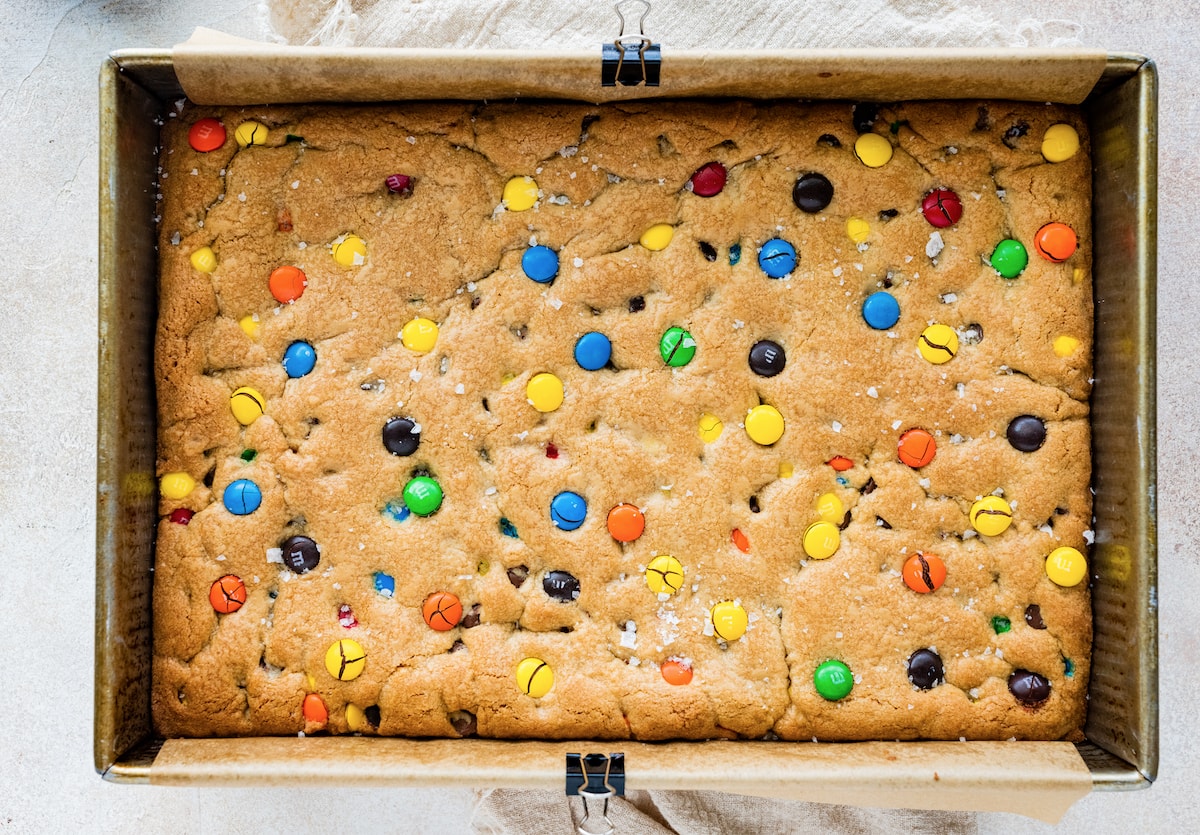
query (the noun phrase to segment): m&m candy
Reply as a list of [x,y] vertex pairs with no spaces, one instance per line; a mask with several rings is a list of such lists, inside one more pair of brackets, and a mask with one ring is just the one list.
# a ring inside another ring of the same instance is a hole
[[783,347],[776,342],[769,340],[759,340],[750,350],[748,361],[751,370],[756,374],[763,377],[774,377],[783,371],[786,365],[786,354]]
[[670,367],[681,367],[686,365],[694,358],[697,348],[697,343],[688,331],[679,327],[670,327],[661,337],[659,346],[661,358]]
[[872,328],[878,330],[887,330],[898,322],[900,314],[900,307],[898,301],[889,293],[882,291],[878,291],[871,294],[862,302],[862,315],[865,322]]
[[957,224],[961,218],[963,209],[961,201],[957,194],[952,190],[944,188],[937,188],[927,194],[922,200],[921,207],[922,214],[931,225],[937,228],[946,228]]
[[943,683],[945,678],[943,661],[939,655],[931,649],[924,648],[916,651],[909,657],[907,664],[907,673],[909,681],[919,690],[929,690]]
[[1002,498],[994,495],[985,497],[973,503],[969,515],[970,520],[976,531],[987,536],[997,536],[1004,532],[1012,524],[1012,511],[1010,505]]
[[212,273],[216,270],[218,263],[214,251],[209,246],[204,246],[194,251],[190,256],[189,260],[194,269],[200,272],[207,273]]
[[292,303],[296,301],[303,295],[307,282],[305,273],[296,266],[286,265],[277,268],[271,272],[268,281],[269,290],[274,298],[282,304]]
[[439,509],[443,500],[443,492],[436,480],[427,476],[418,476],[409,480],[403,491],[403,498],[405,505],[412,513],[423,517],[431,515]]
[[1059,123],[1050,126],[1044,134],[1041,149],[1043,157],[1051,163],[1058,163],[1066,161],[1075,155],[1080,147],[1080,141],[1077,131],[1070,125],[1063,123]]
[[1064,358],[1071,356],[1080,345],[1079,339],[1069,335],[1060,335],[1054,338],[1052,345],[1053,351],[1057,357]]
[[865,219],[854,216],[847,219],[845,227],[847,236],[856,244],[863,243],[869,238],[870,232],[870,225]]
[[1007,279],[1013,279],[1019,276],[1028,265],[1028,255],[1024,245],[1014,239],[1006,239],[997,244],[990,257],[991,265],[999,275]]
[[675,594],[682,586],[684,577],[682,564],[675,557],[668,555],[660,555],[651,560],[645,571],[646,582],[650,590],[656,594]]
[[282,365],[288,377],[295,379],[305,376],[311,372],[315,366],[316,354],[312,345],[304,341],[295,341],[287,348],[282,359]]
[[582,525],[586,518],[587,506],[585,499],[577,493],[570,491],[564,491],[559,493],[552,499],[550,509],[550,517],[553,525],[561,530],[568,531],[576,530]]
[[792,199],[797,208],[808,214],[815,214],[826,208],[831,202],[834,192],[834,187],[827,177],[820,173],[810,172],[799,177],[794,184],[792,192]]
[[743,636],[748,626],[748,616],[746,610],[739,604],[733,601],[725,601],[715,604],[710,613],[710,617],[716,636],[724,641],[731,642]]
[[412,195],[415,183],[415,178],[411,176],[402,174],[392,174],[385,178],[385,184],[389,192],[403,197],[407,197]]
[[857,138],[854,147],[855,156],[866,166],[870,168],[878,168],[884,166],[892,159],[894,151],[890,141],[884,136],[873,133],[864,133]]
[[645,525],[645,519],[643,514],[637,506],[627,503],[622,503],[613,507],[610,511],[607,518],[607,526],[610,533],[615,540],[625,543],[634,541],[642,535]]
[[343,267],[360,266],[366,262],[367,248],[365,241],[357,235],[348,234],[331,243],[331,254],[336,263]]
[[1055,549],[1048,555],[1045,564],[1046,575],[1057,585],[1063,587],[1072,587],[1077,585],[1086,577],[1087,571],[1086,559],[1080,551],[1070,546],[1063,546]]
[[405,324],[402,328],[400,336],[402,344],[407,348],[417,354],[429,353],[435,347],[439,334],[439,326],[431,320],[423,317],[417,317]]
[[700,417],[698,425],[698,432],[700,437],[704,443],[712,443],[718,439],[722,433],[723,429],[723,422],[714,415],[707,413]]
[[816,509],[820,519],[834,525],[841,525],[845,518],[845,510],[843,502],[834,492],[822,494],[817,500]]
[[239,328],[251,339],[258,339],[260,332],[260,326],[257,314],[249,314],[238,320]]
[[245,148],[252,145],[265,145],[269,133],[267,127],[258,121],[247,121],[240,124],[235,130],[235,139],[240,147]]
[[289,538],[281,544],[281,558],[285,566],[297,574],[304,574],[316,568],[320,561],[320,548],[314,540],[307,536],[297,535]]
[[451,593],[438,591],[427,596],[422,605],[422,616],[427,625],[435,631],[447,631],[457,626],[462,619],[463,607],[458,597]]
[[401,417],[396,417],[388,420],[384,425],[382,431],[382,441],[385,448],[392,454],[398,456],[409,456],[416,452],[420,443],[421,433],[413,418]]
[[933,324],[924,329],[918,339],[918,350],[922,358],[933,364],[943,364],[954,358],[958,350],[959,342],[957,334],[953,328],[943,324]]
[[592,371],[599,370],[605,367],[611,359],[612,347],[610,340],[603,334],[595,331],[584,334],[577,340],[574,350],[574,357],[577,363],[581,368]]
[[186,508],[177,508],[171,512],[168,518],[169,522],[186,526],[188,525],[194,516],[194,512]]
[[230,399],[230,407],[233,415],[238,422],[244,426],[251,424],[265,413],[265,400],[258,391],[250,387],[240,387],[233,392]]
[[660,223],[647,228],[639,238],[639,243],[646,249],[650,251],[660,251],[665,249],[670,243],[673,237],[674,227],[666,223]]
[[502,200],[505,207],[508,211],[519,212],[529,210],[537,203],[539,192],[537,182],[527,176],[518,176],[510,179],[504,186]]
[[936,443],[932,435],[924,429],[916,428],[908,430],[901,435],[898,442],[898,458],[905,464],[915,469],[923,467],[932,462],[936,453]]
[[1032,452],[1038,450],[1044,444],[1046,437],[1046,427],[1043,420],[1035,416],[1026,414],[1015,417],[1009,424],[1006,430],[1006,437],[1013,448],[1023,452]]
[[305,697],[302,703],[302,713],[306,721],[323,726],[328,722],[328,710],[322,698],[317,693],[309,693]]
[[542,659],[534,657],[527,657],[518,663],[516,673],[517,684],[521,691],[534,698],[542,698],[552,689],[554,682],[554,676],[549,666]]
[[727,170],[720,162],[711,162],[704,165],[693,174],[689,181],[692,192],[701,197],[712,197],[722,192],[727,180]]
[[552,412],[558,409],[564,401],[564,387],[562,382],[556,375],[546,372],[534,375],[529,381],[526,388],[526,395],[528,403],[538,411],[544,413]]
[[347,681],[357,678],[365,670],[366,653],[362,646],[353,639],[341,639],[332,643],[325,654],[325,666],[330,675],[340,680]]
[[694,673],[691,664],[683,659],[674,656],[665,660],[660,666],[660,672],[664,680],[669,684],[678,686],[687,685],[692,681]]
[[840,534],[837,525],[823,520],[811,524],[806,530],[802,538],[803,549],[808,556],[814,559],[823,560],[832,556],[838,549],[840,545]]
[[755,443],[764,446],[768,446],[778,441],[784,433],[785,423],[782,414],[773,406],[766,404],[761,404],[750,410],[745,420],[745,428],[748,435]]
[[1041,227],[1035,235],[1034,244],[1035,251],[1042,257],[1054,263],[1062,263],[1071,257],[1077,249],[1078,241],[1076,234],[1072,228],[1066,224],[1058,222],[1051,222]]
[[1039,604],[1031,604],[1026,607],[1023,615],[1026,622],[1032,629],[1043,630],[1047,628],[1042,615]]
[[758,259],[759,266],[768,277],[776,279],[786,277],[795,270],[799,260],[795,248],[787,241],[776,237],[766,242],[759,252]]
[[734,528],[731,532],[731,541],[738,550],[743,553],[748,554],[750,550],[750,544],[747,535],[739,529]]
[[188,473],[180,471],[164,474],[160,480],[160,491],[165,498],[177,500],[187,497],[196,486],[196,482]]
[[226,129],[220,121],[214,118],[203,118],[194,123],[189,130],[188,139],[190,145],[194,150],[204,153],[210,152],[219,148],[223,145],[226,139]]
[[392,598],[395,593],[395,580],[393,576],[385,572],[375,572],[373,576],[373,582],[376,592],[382,596],[388,598]]
[[260,488],[253,481],[246,479],[239,479],[228,485],[223,492],[222,498],[225,508],[234,515],[243,516],[252,513],[261,505],[262,495]]
[[537,283],[550,283],[558,273],[559,267],[558,253],[546,246],[538,245],[528,248],[524,253],[521,260],[522,268],[526,276]]
[[1008,688],[1016,700],[1026,707],[1037,707],[1049,699],[1051,692],[1051,686],[1047,679],[1039,674],[1023,669],[1017,669],[1008,677]]
[[542,580],[542,587],[547,596],[562,603],[569,603],[577,600],[580,594],[580,582],[575,576],[568,572],[560,570],[547,571]]
[[235,575],[230,574],[221,577],[211,585],[209,595],[210,604],[217,613],[228,614],[238,611],[247,601],[247,591],[243,581]]
[[846,698],[852,691],[854,684],[853,674],[848,666],[839,660],[831,659],[822,663],[814,670],[813,679],[814,686],[818,694],[823,698],[829,701],[836,701]]
[[935,555],[918,552],[907,559],[902,570],[902,577],[905,584],[912,590],[922,594],[934,592],[944,584],[947,576],[947,570],[943,561]]

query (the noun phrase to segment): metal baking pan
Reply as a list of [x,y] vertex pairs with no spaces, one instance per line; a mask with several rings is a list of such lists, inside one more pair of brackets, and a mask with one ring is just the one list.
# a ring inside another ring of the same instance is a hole
[[[158,127],[175,101],[184,96],[171,51],[117,51],[103,63],[100,80],[99,407],[97,442],[97,557],[94,762],[105,779],[120,782],[206,783],[290,779],[353,780],[360,785],[492,785],[561,788],[567,752],[622,748],[631,787],[721,790],[779,796],[806,796],[795,785],[819,786],[826,802],[853,802],[854,783],[875,781],[874,805],[884,805],[907,772],[932,762],[985,765],[988,784],[1018,792],[1030,790],[1024,755],[1055,743],[858,743],[836,746],[795,743],[551,743],[479,740],[422,740],[341,738],[190,741],[182,748],[154,736],[150,715],[152,565],[157,517],[155,385],[152,376],[157,276],[155,212]],[[1094,177],[1095,384],[1092,398],[1095,541],[1092,549],[1094,640],[1086,741],[1075,746],[1096,790],[1137,789],[1154,781],[1158,762],[1158,720],[1155,348],[1156,266],[1157,81],[1154,63],[1138,55],[1109,54],[1082,103],[1091,127]],[[731,70],[693,85],[684,95],[753,95],[757,83],[771,76],[776,96],[860,99],[879,98],[872,72],[905,78],[917,95],[1028,98],[1014,93],[1014,81],[1033,66],[1053,67],[1063,53],[1017,51],[828,51],[729,55]],[[554,68],[578,71],[558,88],[544,80],[536,95],[578,99],[591,77],[595,100],[680,94],[679,74],[709,72],[723,53],[665,55],[662,87],[600,87],[600,55],[552,55]],[[360,70],[399,67],[403,74],[380,88],[380,100],[396,99],[395,90],[419,90],[411,97],[459,97],[444,66],[447,52],[367,50],[353,56]],[[503,97],[529,90],[510,71],[518,53],[470,53],[470,70]],[[969,779],[943,779],[936,808],[1008,808],[978,799]],[[270,93],[270,75],[247,70],[248,104]],[[945,85],[935,77],[952,60],[965,83]],[[828,757],[833,749],[842,764],[852,750],[854,763],[839,773]],[[1029,89],[1037,99],[1050,98],[1043,89]]]

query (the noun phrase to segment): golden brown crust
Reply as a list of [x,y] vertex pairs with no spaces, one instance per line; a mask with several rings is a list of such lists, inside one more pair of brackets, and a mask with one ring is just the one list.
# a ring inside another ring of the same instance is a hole
[[[331,732],[347,732],[346,705],[379,706],[379,734],[455,735],[452,714],[470,711],[482,736],[517,737],[1061,738],[1083,725],[1091,626],[1087,585],[1062,590],[1048,579],[1041,563],[1057,544],[1084,548],[1089,519],[1090,177],[1084,122],[1076,109],[1000,102],[884,106],[874,129],[897,145],[892,162],[872,170],[855,160],[849,104],[655,103],[605,106],[416,104],[393,107],[187,108],[164,127],[160,316],[157,349],[160,473],[187,471],[199,485],[185,500],[162,499],[155,582],[154,717],[160,733],[175,735],[292,734],[307,728],[300,706],[309,691],[325,700]],[[838,494],[851,517],[832,559],[806,560],[799,541],[825,492]],[[430,470],[447,494],[438,514],[397,523],[381,512],[417,467]],[[928,323],[982,326],[984,338],[941,366],[921,359],[916,339]],[[961,195],[965,214],[934,259],[926,253],[934,230],[917,209],[922,195],[941,185]],[[420,617],[423,598],[442,589],[479,608],[481,625],[435,633]],[[996,538],[974,537],[967,514],[973,500],[998,490],[1015,506],[1012,528]],[[900,581],[901,564],[919,549],[942,557],[950,576],[939,592],[918,596]],[[725,649],[703,631],[710,605],[737,599],[750,613],[750,631]],[[293,533],[306,533],[322,546],[319,569],[297,577],[265,556]],[[1082,248],[1061,266],[1033,253],[1034,233],[1052,219],[1078,231]],[[784,413],[788,430],[774,447],[757,447],[739,424],[760,398]],[[663,552],[679,557],[687,575],[680,593],[662,602],[645,587],[644,566]],[[324,651],[340,637],[358,640],[368,653],[363,675],[341,683],[325,672]],[[849,699],[828,703],[814,691],[813,668],[830,657],[847,662],[857,679]],[[832,204],[816,216],[798,212],[790,195],[797,175],[821,171],[835,184]],[[756,248],[777,235],[796,245],[801,263],[789,280],[769,280],[756,263]],[[1085,150],[1063,164],[1046,164],[1039,151],[1044,128],[1059,121],[1076,126]],[[558,374],[567,389],[563,408],[543,416],[525,401],[525,383],[540,370]],[[936,434],[937,457],[919,472],[897,460],[898,434],[916,425]],[[616,370],[584,371],[572,359],[576,338],[593,329],[609,335]],[[700,346],[691,364],[672,371],[659,359],[658,337],[673,324],[689,328]],[[1030,264],[1018,280],[1002,280],[983,260],[1008,235],[1027,243]],[[892,332],[869,330],[859,311],[864,296],[888,285],[902,307]],[[411,414],[423,425],[415,456],[393,457],[379,441],[384,422]],[[927,646],[943,657],[947,683],[919,692],[906,679],[907,656]],[[526,279],[519,262],[531,238],[559,252],[560,274],[550,287]],[[1046,676],[1053,694],[1039,709],[1022,708],[1008,691],[1007,676],[1020,667]],[[620,501],[645,509],[646,533],[625,547],[608,535],[604,516]],[[207,598],[212,581],[229,572],[244,579],[249,598],[239,612],[217,616]],[[556,679],[550,694],[535,700],[518,688],[514,668],[526,655],[545,659]],[[530,212],[498,211],[504,182],[516,174],[536,177],[543,200]],[[1004,439],[1009,420],[1026,412],[1046,419],[1046,445],[1022,454]],[[550,524],[549,501],[562,489],[587,497],[588,518],[574,533]],[[309,284],[298,302],[280,307],[267,289],[272,268],[302,266]],[[244,477],[262,487],[263,505],[249,516],[233,517],[220,502],[225,486]],[[187,128],[202,116],[220,117],[230,133],[224,147],[204,155],[188,147]],[[787,368],[772,379],[751,374],[746,355],[764,337],[786,346]],[[714,159],[730,168],[725,191],[707,200],[682,189],[694,170]],[[397,336],[416,315],[440,324],[436,350],[416,357]],[[265,415],[246,428],[234,421],[227,398],[242,385],[266,397]],[[316,346],[316,369],[289,381],[279,359],[297,338]],[[370,248],[363,267],[340,268],[330,256],[330,242],[352,232]],[[581,582],[578,601],[560,604],[541,591],[547,570],[567,570]],[[658,667],[670,655],[691,659],[696,675],[689,685],[667,685]],[[237,150],[233,129],[250,118],[271,128],[266,145]],[[657,253],[637,245],[642,231],[660,221],[676,227],[671,245]],[[417,177],[411,198],[387,193],[383,178],[397,172]],[[705,411],[725,421],[721,438],[705,445],[696,424]],[[191,268],[189,254],[210,245],[220,265],[210,276]],[[866,247],[855,247],[844,226],[851,215],[869,221]],[[1081,341],[1071,357],[1057,357],[1052,340],[1064,333]],[[1047,629],[1032,629],[1022,618],[1027,604],[1039,603]],[[395,576],[394,599],[374,591],[376,571]],[[165,519],[178,506],[197,511],[186,527]],[[257,340],[237,326],[250,313],[261,321]],[[841,475],[823,462],[838,454],[855,463]],[[732,528],[748,535],[749,555],[732,546]],[[529,578],[516,588],[505,570],[524,565]],[[339,605],[352,607],[358,626],[339,625]],[[620,642],[627,621],[638,627],[635,647]],[[1009,617],[1012,631],[994,634],[993,615]],[[517,528],[519,539],[501,533],[501,516]]]

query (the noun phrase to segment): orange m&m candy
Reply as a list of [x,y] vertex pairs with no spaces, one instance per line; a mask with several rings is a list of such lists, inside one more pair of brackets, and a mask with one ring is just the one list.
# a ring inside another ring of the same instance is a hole
[[201,152],[210,152],[219,148],[223,145],[226,139],[226,130],[220,121],[214,118],[203,118],[194,123],[189,130],[188,139],[189,143],[194,150]]
[[631,542],[640,537],[644,530],[645,523],[644,514],[635,506],[628,503],[621,503],[611,509],[607,518],[607,527],[613,538],[620,542]]
[[901,461],[912,468],[920,468],[929,464],[934,458],[936,451],[936,443],[932,435],[924,429],[917,428],[908,430],[901,435],[898,444],[898,456]]
[[943,561],[935,555],[918,552],[905,562],[902,572],[902,576],[905,583],[910,589],[920,593],[929,593],[935,591],[943,585],[947,576],[947,570]]
[[269,276],[269,288],[273,297],[281,303],[289,303],[294,302],[302,296],[307,283],[306,277],[303,271],[296,267],[288,265],[277,268]]
[[1038,254],[1050,261],[1056,263],[1061,263],[1065,261],[1076,251],[1078,243],[1076,233],[1068,225],[1057,222],[1051,222],[1040,228],[1035,237],[1034,246]]
[[328,720],[328,711],[326,706],[321,697],[315,693],[308,693],[305,698],[302,705],[302,710],[304,718],[309,722],[322,725],[326,724]]
[[662,663],[660,670],[664,680],[673,685],[685,685],[691,683],[693,676],[693,670],[690,664],[679,658],[672,657]]
[[734,528],[731,534],[732,541],[735,546],[740,552],[748,554],[750,549],[748,538],[742,530]]
[[825,462],[838,472],[843,472],[849,470],[854,466],[854,462],[850,459],[840,455],[837,455]]
[[213,583],[210,589],[209,600],[215,611],[221,614],[227,614],[235,612],[247,601],[247,592],[243,581],[235,575],[225,575]]
[[435,592],[427,597],[422,606],[423,617],[428,626],[436,631],[447,631],[457,626],[463,615],[463,608],[457,596],[448,592]]

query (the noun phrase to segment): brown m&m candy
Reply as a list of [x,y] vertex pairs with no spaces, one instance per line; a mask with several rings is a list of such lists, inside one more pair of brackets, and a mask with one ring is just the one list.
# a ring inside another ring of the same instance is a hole
[[1034,241],[1035,251],[1045,259],[1054,263],[1062,263],[1072,256],[1077,249],[1078,241],[1076,234],[1072,228],[1064,223],[1053,222],[1042,226],[1036,234]]
[[312,570],[320,563],[320,549],[316,542],[307,536],[293,536],[284,541],[281,546],[281,558],[285,566],[297,574],[304,574]]
[[1051,691],[1050,683],[1042,675],[1026,670],[1018,669],[1011,674],[1008,680],[1008,687],[1013,696],[1023,705],[1027,707],[1037,707],[1043,703],[1049,698]]
[[935,591],[943,585],[947,576],[947,570],[943,561],[935,555],[919,552],[907,559],[903,567],[902,574],[904,583],[911,589],[919,593],[930,593]]
[[945,679],[943,660],[933,649],[924,648],[916,651],[909,658],[907,664],[907,673],[909,681],[917,688],[921,690],[929,690],[943,683]]
[[225,575],[214,582],[210,588],[209,599],[215,611],[221,614],[229,614],[235,612],[243,606],[247,599],[247,591],[243,581],[235,575]]
[[428,626],[436,631],[447,631],[457,626],[463,617],[463,608],[458,596],[448,592],[434,592],[427,597],[422,606],[422,615]]
[[946,228],[958,223],[961,218],[963,209],[961,201],[957,194],[952,190],[944,188],[936,188],[923,198],[921,206],[922,213],[927,221],[936,228]]
[[898,457],[905,464],[915,469],[923,467],[932,462],[936,453],[936,443],[932,435],[924,429],[914,428],[903,433],[900,437],[898,444]]

